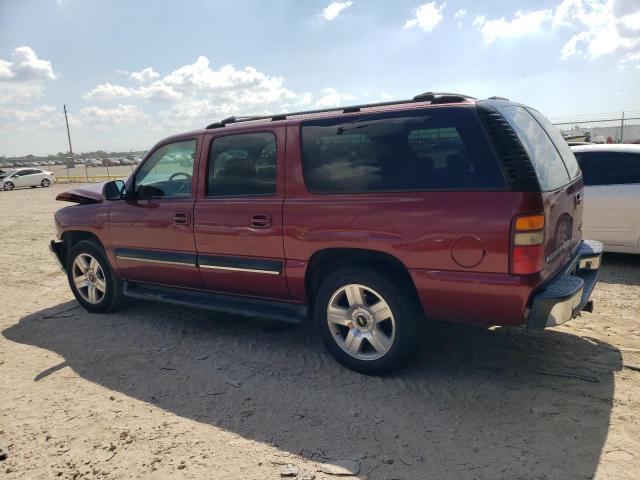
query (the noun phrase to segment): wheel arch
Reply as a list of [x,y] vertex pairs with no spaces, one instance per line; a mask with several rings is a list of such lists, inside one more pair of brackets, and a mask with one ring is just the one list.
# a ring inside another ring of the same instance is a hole
[[316,293],[323,279],[331,272],[338,268],[355,267],[367,268],[388,276],[392,276],[407,286],[420,311],[424,312],[415,285],[407,268],[401,260],[388,253],[369,249],[351,248],[327,248],[317,251],[310,257],[305,274],[305,292],[308,303],[313,304]]
[[63,250],[62,254],[64,258],[68,261],[68,254],[72,246],[77,243],[81,241],[91,241],[95,243],[104,250],[106,250],[102,242],[97,235],[91,232],[83,230],[70,230],[62,233],[61,238],[63,241]]

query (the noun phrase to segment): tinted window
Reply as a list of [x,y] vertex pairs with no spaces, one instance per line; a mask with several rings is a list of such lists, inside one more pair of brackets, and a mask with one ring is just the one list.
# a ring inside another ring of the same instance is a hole
[[541,125],[545,130],[558,150],[572,180],[580,175],[580,168],[572,151],[558,128],[553,125],[549,120],[537,111],[532,109],[528,109],[529,111]]
[[542,189],[546,191],[556,189],[567,184],[570,180],[567,169],[554,145],[545,131],[529,112],[522,107],[510,105],[499,108],[500,113],[506,118],[518,136],[532,161]]
[[590,164],[585,181],[586,185],[598,185],[631,184],[640,183],[640,154],[616,152],[590,152]]
[[214,139],[210,152],[207,187],[207,196],[243,196],[276,194],[276,138],[272,132],[255,133],[232,135]]
[[585,152],[574,152],[574,155],[578,163],[581,170],[582,170],[583,174],[584,175],[588,167],[589,154]]
[[196,146],[196,140],[188,140],[165,145],[159,148],[142,164],[135,177],[135,187],[136,195],[140,197],[190,197],[192,192],[192,179]]
[[472,110],[464,108],[444,108],[405,112],[398,112],[356,117],[316,120],[303,123],[302,130],[303,165],[306,185],[310,191],[318,193],[354,193],[384,191],[397,191],[503,189],[505,185],[501,171],[480,125]]

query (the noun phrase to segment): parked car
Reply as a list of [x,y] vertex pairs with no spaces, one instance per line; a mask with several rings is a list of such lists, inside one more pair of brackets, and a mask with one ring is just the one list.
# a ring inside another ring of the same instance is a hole
[[585,187],[585,209],[583,223],[584,234],[603,242],[605,251],[640,254],[640,145],[622,144],[594,144],[586,146],[571,147],[583,171]]
[[394,370],[409,359],[421,341],[427,319],[486,325],[524,325],[535,330],[560,324],[593,307],[589,299],[598,277],[602,245],[581,239],[583,182],[575,157],[558,131],[538,111],[504,99],[477,100],[463,95],[426,93],[405,101],[271,116],[223,120],[202,130],[168,137],[153,147],[129,179],[65,192],[56,198],[79,204],[57,210],[55,220],[59,238],[50,245],[68,276],[70,286],[78,302],[90,312],[108,312],[119,306],[124,296],[168,302],[298,323],[311,317],[327,349],[345,366],[372,375]]
[[39,186],[44,187],[48,187],[55,181],[55,177],[52,172],[31,168],[22,168],[19,169],[8,171],[4,177],[0,179],[0,188],[7,190],[12,190],[19,187],[31,187],[33,188]]

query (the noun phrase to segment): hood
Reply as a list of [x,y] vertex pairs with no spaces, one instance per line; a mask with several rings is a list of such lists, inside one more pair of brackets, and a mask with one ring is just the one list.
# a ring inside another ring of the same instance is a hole
[[104,200],[102,195],[103,187],[106,182],[102,182],[100,183],[90,184],[61,193],[57,195],[56,200],[81,204],[100,203]]

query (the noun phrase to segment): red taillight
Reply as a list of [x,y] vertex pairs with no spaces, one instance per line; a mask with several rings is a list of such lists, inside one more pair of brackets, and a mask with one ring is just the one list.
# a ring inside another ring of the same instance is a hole
[[511,242],[511,273],[515,275],[527,275],[536,273],[542,270],[543,266],[543,253],[544,227],[545,219],[543,214],[536,214],[534,215],[526,215],[515,217],[512,223]]

